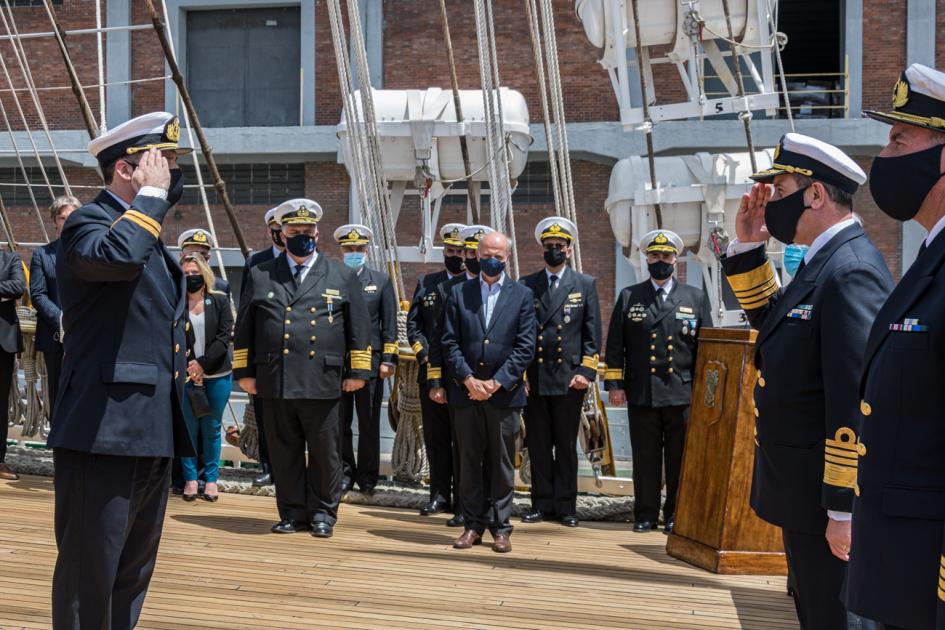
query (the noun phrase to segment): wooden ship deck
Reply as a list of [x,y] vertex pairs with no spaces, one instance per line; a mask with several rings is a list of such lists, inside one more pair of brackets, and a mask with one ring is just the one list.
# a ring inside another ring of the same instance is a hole
[[[317,541],[306,534],[279,536],[268,533],[275,514],[271,498],[225,494],[217,504],[187,503],[171,496],[156,570],[139,628],[156,630],[350,628],[511,628],[521,629],[662,628],[797,628],[797,621],[782,577],[718,576],[666,556],[663,533],[633,534],[627,524],[588,522],[573,531],[552,523],[515,527],[513,554],[497,555],[486,545],[462,552],[450,548],[455,531],[442,526],[446,517],[419,517],[414,511],[343,504],[334,539]],[[50,583],[56,552],[53,530],[53,480],[27,476],[18,482],[0,482],[0,628],[50,628]]]

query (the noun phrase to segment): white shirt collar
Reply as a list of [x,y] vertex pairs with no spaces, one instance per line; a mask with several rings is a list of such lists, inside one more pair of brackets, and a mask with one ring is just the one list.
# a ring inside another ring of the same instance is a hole
[[929,232],[925,240],[926,246],[930,246],[932,242],[945,227],[945,215],[937,221],[937,222]]
[[295,262],[288,254],[286,254],[291,270],[294,272],[296,268],[300,266],[306,269],[310,270],[315,263],[319,254],[316,250],[307,260],[300,264]]
[[274,245],[271,246],[274,258],[278,258],[278,257],[282,252],[282,250],[281,250]]
[[113,192],[106,188],[106,190],[121,206],[123,210],[127,211],[132,205],[126,202]]
[[840,232],[850,226],[856,223],[856,219],[850,218],[834,225],[823,232],[814,239],[804,257],[805,264],[809,264],[818,251],[824,247],[830,240]]
[[[568,267],[566,264],[556,275],[559,282],[560,283],[568,272]],[[546,279],[550,285],[552,273],[546,266],[545,270],[546,274]]]
[[675,284],[675,279],[671,276],[664,285],[660,286],[656,281],[650,278],[651,283],[655,291],[659,292],[660,288],[664,290],[667,296],[669,295]]
[[487,287],[490,291],[497,284],[500,288],[504,286],[504,283],[507,277],[505,272],[503,271],[496,283],[492,284],[487,283],[481,274],[479,275],[480,283],[481,287]]

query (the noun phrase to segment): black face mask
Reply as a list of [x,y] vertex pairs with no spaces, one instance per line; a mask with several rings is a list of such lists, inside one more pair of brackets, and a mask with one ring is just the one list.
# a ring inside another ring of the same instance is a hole
[[664,280],[672,276],[675,268],[674,264],[664,261],[656,261],[658,262],[648,263],[648,270],[651,277],[656,280]]
[[872,196],[878,207],[886,214],[897,221],[904,222],[915,217],[929,193],[943,175],[940,171],[940,163],[943,146],[939,145],[919,152],[893,157],[875,157],[869,175],[869,185]]
[[186,281],[187,289],[188,293],[195,293],[205,286],[205,281],[202,275],[186,275]]
[[171,180],[167,195],[167,200],[171,206],[177,204],[182,198],[184,191],[184,176],[182,170],[178,168],[170,170]]
[[543,254],[544,260],[549,267],[554,268],[561,265],[567,261],[567,255],[561,248],[553,248],[549,249],[545,249]]
[[768,201],[765,210],[765,225],[770,235],[786,245],[794,243],[797,226],[802,214],[808,209],[804,202],[804,194],[807,188],[803,188],[780,199]]
[[451,274],[456,275],[464,271],[466,268],[463,257],[459,256],[444,256],[444,263],[446,268]]
[[471,258],[466,258],[465,261],[466,268],[468,272],[474,275],[478,275],[481,271],[480,266],[480,262],[477,258],[473,257]]
[[285,248],[285,242],[284,244],[282,233],[280,229],[270,229],[270,236],[273,243],[276,246],[283,249]]

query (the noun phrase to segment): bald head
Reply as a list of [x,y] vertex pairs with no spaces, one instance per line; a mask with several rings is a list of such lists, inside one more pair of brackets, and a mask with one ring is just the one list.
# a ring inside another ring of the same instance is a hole
[[479,258],[495,257],[505,261],[510,254],[511,246],[510,238],[499,232],[492,232],[483,236],[479,242],[478,246]]

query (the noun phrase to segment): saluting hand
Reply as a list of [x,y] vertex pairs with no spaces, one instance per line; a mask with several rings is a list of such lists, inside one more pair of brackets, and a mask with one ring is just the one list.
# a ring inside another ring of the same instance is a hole
[[143,154],[132,176],[132,180],[136,187],[136,191],[145,186],[151,186],[165,190],[168,190],[170,186],[170,173],[167,159],[162,154],[158,149],[152,148]]
[[768,241],[769,234],[765,226],[765,208],[773,193],[771,186],[757,182],[752,188],[750,192],[743,195],[736,217],[736,234],[739,241],[745,243]]

